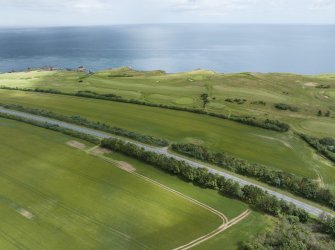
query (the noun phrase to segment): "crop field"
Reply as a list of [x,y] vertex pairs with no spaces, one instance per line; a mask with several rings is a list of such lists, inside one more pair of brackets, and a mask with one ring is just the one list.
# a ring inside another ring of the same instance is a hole
[[268,228],[273,224],[269,218],[264,218],[264,215],[254,212],[246,218],[241,222],[230,228],[222,234],[220,234],[210,240],[203,243],[193,248],[194,250],[221,249],[233,249],[241,242],[240,237],[248,239],[251,229],[254,236],[264,232]]
[[[209,189],[205,190],[192,184],[181,181],[176,177],[161,174],[161,170],[152,167],[137,160],[129,158],[117,153],[114,153],[110,156],[114,159],[121,161],[126,161],[137,167],[137,172],[156,180],[163,184],[168,186],[200,201],[222,212],[230,219],[236,216],[245,209],[245,204],[235,201],[231,203],[231,199],[226,198],[222,196],[218,197],[217,192]],[[249,216],[237,224],[213,238],[193,248],[194,249],[204,249],[208,250],[223,249],[234,249],[244,240],[264,232],[273,226],[275,219],[257,212],[253,211]],[[234,204],[232,206],[227,206],[227,204]]]
[[[188,200],[116,167],[112,164],[88,153],[92,145],[65,135],[11,120],[0,119],[0,137],[2,142],[0,146],[1,161],[0,166],[0,219],[0,249],[22,248],[39,249],[109,249],[113,247],[119,249],[160,249],[170,249],[186,243],[216,228],[222,223],[216,215]],[[231,219],[247,209],[245,204],[222,196],[212,190],[205,190],[180,180],[145,164],[113,152],[110,156],[116,161],[129,163],[139,173],[144,175],[218,210]],[[219,238],[220,244],[230,244],[231,248],[236,248],[238,242],[265,229],[272,222],[265,216],[253,212],[249,217],[235,226],[242,226],[245,230],[227,230],[229,237]],[[215,249],[218,239],[214,238],[208,241],[208,249]],[[253,231],[256,220],[258,229]]]
[[302,176],[321,180],[330,187],[334,188],[335,169],[331,163],[320,157],[304,142],[292,133],[281,133],[249,126],[226,120],[191,113],[137,105],[84,98],[58,95],[7,90],[0,90],[0,102],[8,104],[12,103],[30,107],[39,108],[67,115],[79,115],[94,121],[102,122],[130,130],[167,139],[173,142],[180,142],[201,144],[215,151],[225,151],[242,158],[296,174]]

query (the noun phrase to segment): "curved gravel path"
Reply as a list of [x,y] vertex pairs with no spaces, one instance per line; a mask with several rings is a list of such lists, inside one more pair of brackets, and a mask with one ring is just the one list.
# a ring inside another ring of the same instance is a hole
[[330,214],[325,211],[321,209],[298,200],[288,196],[253,183],[236,176],[230,174],[225,172],[214,169],[208,166],[172,153],[168,152],[167,148],[161,148],[145,145],[141,143],[132,141],[112,135],[107,133],[92,129],[48,118],[27,113],[6,109],[0,106],[0,113],[8,114],[29,119],[37,121],[44,122],[62,127],[83,133],[101,138],[117,138],[129,143],[135,144],[139,146],[144,148],[145,150],[153,152],[177,159],[178,160],[184,161],[193,167],[198,168],[207,168],[209,172],[223,176],[228,179],[238,182],[241,186],[248,185],[252,185],[260,188],[264,190],[278,198],[291,203],[304,210],[310,214],[317,217],[324,213]]

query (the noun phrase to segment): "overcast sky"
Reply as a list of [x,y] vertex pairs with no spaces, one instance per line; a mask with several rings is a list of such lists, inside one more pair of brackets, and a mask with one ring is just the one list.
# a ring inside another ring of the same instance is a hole
[[322,23],[335,23],[335,0],[0,0],[0,26],[59,26],[92,25],[130,24],[145,23],[206,23],[210,22],[217,23],[313,23],[317,24]]

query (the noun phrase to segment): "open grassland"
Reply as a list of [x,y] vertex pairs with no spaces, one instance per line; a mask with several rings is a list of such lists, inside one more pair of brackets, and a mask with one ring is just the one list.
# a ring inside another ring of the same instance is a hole
[[[126,98],[131,98],[156,103],[200,108],[202,104],[200,98],[200,93],[208,93],[211,98],[211,102],[207,107],[209,111],[227,114],[231,113],[252,115],[261,118],[269,117],[288,122],[298,131],[315,135],[335,136],[335,125],[334,118],[323,117],[317,117],[317,113],[320,109],[324,113],[328,110],[333,117],[335,113],[335,75],[319,75],[313,76],[273,73],[269,74],[251,73],[229,74],[219,74],[211,71],[199,70],[191,72],[175,74],[166,74],[160,71],[144,72],[135,71],[127,68],[101,71],[93,74],[87,74],[83,72],[67,71],[37,71],[6,74],[0,74],[0,85],[26,88],[30,87],[49,88],[70,92],[75,92],[79,90],[88,90],[100,93],[114,93]],[[286,103],[298,108],[298,112],[282,111],[273,108],[274,103]],[[226,99],[245,99],[246,103],[240,104],[227,102]],[[254,103],[262,100],[266,105]],[[318,122],[309,123],[310,119]],[[325,131],[325,127],[330,128]]]
[[166,139],[172,142],[193,143],[200,144],[214,151],[225,151],[242,158],[276,168],[302,176],[317,179],[327,184],[330,188],[334,188],[335,168],[331,163],[320,157],[304,142],[292,133],[281,133],[249,126],[226,120],[191,113],[144,106],[76,97],[58,95],[7,90],[0,90],[0,102],[8,104],[12,103],[30,107],[43,109],[67,115],[79,115],[94,121],[102,122],[129,130]]
[[149,183],[79,150],[72,148],[65,143],[72,138],[57,133],[12,121],[1,119],[0,124],[1,152],[0,175],[0,215],[1,219],[0,232],[0,249],[7,249],[8,244],[19,248],[42,249],[109,249],[113,247],[119,249],[142,249],[153,248],[170,249],[189,241],[216,228],[221,222],[215,215],[200,207],[176,195]]

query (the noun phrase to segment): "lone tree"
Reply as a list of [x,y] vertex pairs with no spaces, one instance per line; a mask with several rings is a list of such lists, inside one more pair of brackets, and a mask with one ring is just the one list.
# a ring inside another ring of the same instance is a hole
[[207,93],[203,93],[202,95],[201,93],[201,98],[203,103],[203,107],[204,109],[209,102],[210,102],[209,97]]

